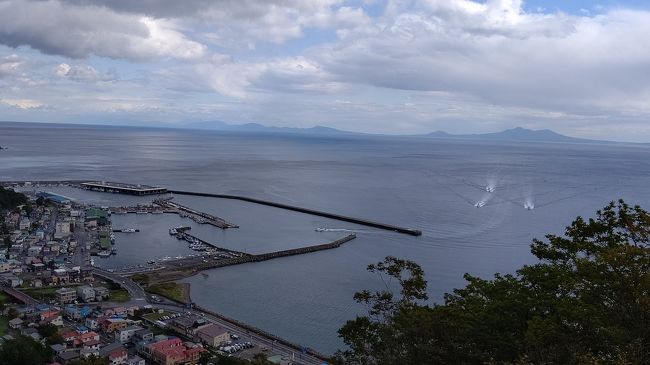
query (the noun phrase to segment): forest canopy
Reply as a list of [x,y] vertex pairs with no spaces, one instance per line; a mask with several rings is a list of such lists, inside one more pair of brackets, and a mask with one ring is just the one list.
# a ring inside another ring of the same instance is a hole
[[536,264],[524,266],[512,274],[495,274],[492,279],[483,279],[466,274],[467,286],[445,295],[443,303],[428,303],[423,269],[413,262],[388,256],[383,262],[367,267],[370,272],[396,279],[400,285],[399,294],[387,289],[374,292],[364,290],[355,294],[354,299],[367,307],[367,314],[347,322],[338,332],[349,349],[337,353],[334,362],[342,364],[650,364],[650,215],[638,206],[631,207],[621,200],[600,210],[590,219],[576,218],[566,229],[563,235],[548,234],[544,240],[534,240],[530,251],[539,260]]

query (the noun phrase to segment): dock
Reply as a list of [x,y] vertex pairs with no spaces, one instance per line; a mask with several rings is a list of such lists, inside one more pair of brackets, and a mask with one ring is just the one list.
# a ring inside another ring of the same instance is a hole
[[153,202],[163,210],[177,213],[182,216],[186,216],[200,224],[208,224],[223,229],[234,228],[238,228],[240,227],[221,218],[211,215],[171,201],[170,200],[160,199]]
[[83,182],[79,184],[80,187],[89,190],[103,192],[118,193],[141,196],[148,195],[158,195],[167,193],[167,188],[136,184],[129,184],[113,182],[106,182],[102,181],[100,182],[94,181],[96,182]]
[[327,218],[356,224],[415,236],[422,236],[421,230],[403,227],[357,218],[331,213],[280,203],[249,197],[234,195],[206,193],[172,190],[168,190],[169,193],[181,195],[208,197],[237,200],[293,211]]

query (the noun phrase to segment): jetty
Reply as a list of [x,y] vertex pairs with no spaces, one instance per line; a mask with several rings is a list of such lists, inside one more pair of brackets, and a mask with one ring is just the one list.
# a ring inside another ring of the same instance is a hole
[[161,209],[167,212],[173,212],[182,216],[186,216],[200,224],[208,224],[222,229],[235,228],[240,227],[221,218],[211,215],[207,213],[201,212],[186,206],[173,202],[168,199],[161,199],[153,201],[153,203],[161,207]]
[[327,218],[361,225],[416,236],[422,235],[421,230],[403,227],[357,218],[331,213],[280,203],[249,197],[234,195],[196,192],[173,190],[168,190],[169,193],[181,195],[208,197],[237,200],[293,211]]
[[89,190],[104,192],[128,194],[141,196],[146,195],[155,195],[164,194],[167,192],[167,188],[136,184],[128,184],[113,182],[106,182],[102,181],[100,182],[83,182],[79,184],[80,187]]

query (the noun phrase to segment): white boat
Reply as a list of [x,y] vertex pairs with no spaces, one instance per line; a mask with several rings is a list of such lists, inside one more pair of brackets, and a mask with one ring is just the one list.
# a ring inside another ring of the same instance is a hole
[[484,206],[485,206],[486,203],[484,201],[480,201],[475,204],[474,205],[475,207],[480,208]]
[[171,228],[169,231],[169,234],[172,235],[176,235],[178,232],[175,228]]
[[135,233],[136,231],[137,230],[133,228],[129,228],[127,229],[123,229],[122,232],[125,233]]
[[109,251],[102,251],[97,254],[100,257],[109,257],[111,256],[111,252]]

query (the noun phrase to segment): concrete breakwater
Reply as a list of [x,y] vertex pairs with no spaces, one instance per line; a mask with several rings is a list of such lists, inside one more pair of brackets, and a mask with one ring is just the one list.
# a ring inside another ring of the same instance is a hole
[[[352,234],[328,243],[260,254],[252,254],[226,249],[207,242],[202,240],[201,243],[208,245],[220,252],[210,257],[204,256],[201,258],[188,258],[169,260],[160,263],[163,267],[156,268],[146,271],[154,281],[159,282],[175,280],[192,275],[202,271],[217,268],[242,264],[265,261],[278,258],[304,254],[325,250],[337,248],[344,244],[356,238],[356,234]],[[225,253],[231,256],[227,258],[219,257],[219,253]],[[135,273],[128,270],[120,271],[121,274],[130,274]]]
[[172,190],[168,190],[171,194],[218,198],[244,201],[256,204],[264,205],[298,212],[352,223],[396,232],[415,236],[419,236],[423,233],[420,230],[381,223],[363,219],[357,218],[300,207],[249,197],[235,195],[207,193]]

